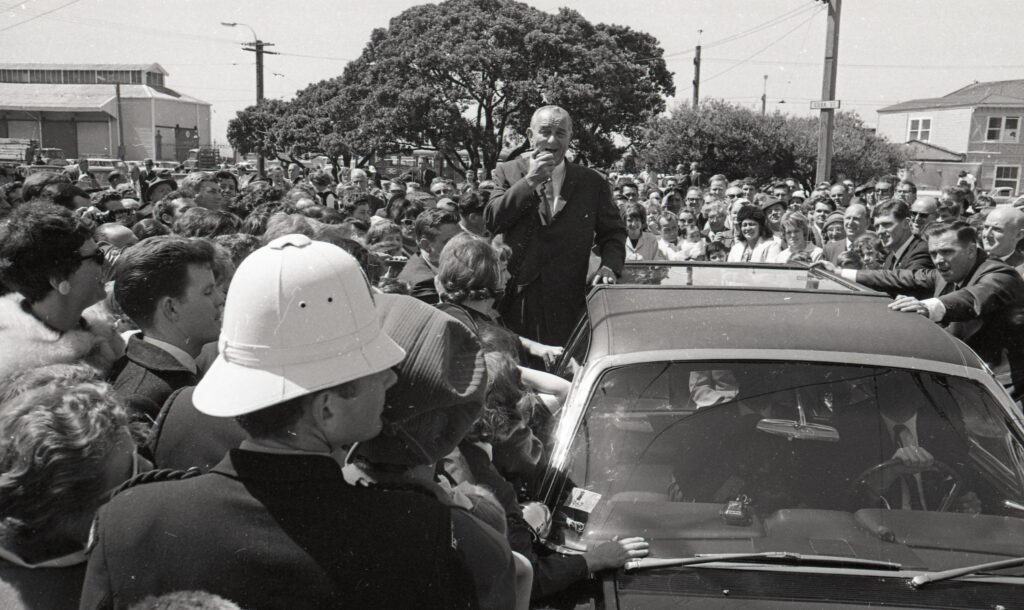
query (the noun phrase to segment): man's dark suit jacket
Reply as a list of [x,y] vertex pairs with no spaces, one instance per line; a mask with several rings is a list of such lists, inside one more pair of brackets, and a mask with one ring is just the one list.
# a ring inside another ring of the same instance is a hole
[[127,344],[125,354],[114,366],[109,376],[115,391],[130,409],[145,415],[151,422],[156,419],[164,403],[172,392],[182,387],[197,385],[199,377],[170,354],[159,347],[143,341],[140,336],[131,336]]
[[847,251],[847,241],[844,237],[843,239],[826,243],[823,249],[823,259],[827,260],[833,264],[838,266],[839,264],[838,259],[841,254]]
[[[934,269],[934,264],[928,252],[927,242],[919,237],[913,235],[894,251],[889,253],[883,263],[883,269],[890,270],[903,269],[907,270],[926,269]],[[926,290],[908,291],[909,295],[921,300],[931,297],[930,292]],[[894,298],[899,295],[895,293],[889,293]]]
[[912,234],[899,248],[888,254],[883,264],[883,268],[887,270],[902,269],[910,270],[934,268],[934,264],[929,253],[926,241]]
[[1014,268],[1024,278],[1024,254],[1017,250],[1015,250],[1008,258],[1003,261],[1006,264]]
[[237,448],[248,435],[232,418],[213,417],[200,412],[193,406],[192,397],[195,386],[178,389],[172,394],[163,406],[150,433],[147,445],[156,468],[184,470],[195,466],[207,472],[221,460],[230,449]]
[[[525,179],[530,164],[525,157],[499,164],[494,173],[497,185],[485,210],[486,227],[494,234],[503,234],[506,243],[512,250],[509,270],[511,277],[506,289],[506,297],[499,310],[515,332],[549,345],[564,345],[585,307],[587,273],[591,248],[595,247],[602,264],[619,275],[624,265],[626,231],[606,180],[596,171],[566,161],[566,172],[560,195],[566,202],[547,226],[542,224],[538,210],[541,198]],[[508,311],[518,286],[539,290],[543,298],[542,311],[527,311],[526,315],[534,317],[542,324],[516,324],[517,316]],[[545,336],[537,336],[528,329],[542,327]]]
[[427,264],[420,254],[411,255],[397,278],[410,286],[410,295],[431,305],[436,305],[439,301],[439,296],[434,281],[436,274]]
[[233,450],[209,473],[187,479],[138,485],[118,494],[100,510],[94,527],[96,544],[90,555],[80,608],[128,608],[146,596],[185,590],[201,590],[220,595],[245,608],[280,609],[464,607],[475,601],[462,555],[452,545],[454,511],[428,495],[407,491],[383,491],[346,484],[339,464],[326,454],[274,454]]
[[[832,488],[831,493],[823,494],[822,506],[829,506],[838,510],[853,510],[870,507],[863,504],[848,505],[855,498],[848,494],[855,479],[866,470],[892,458],[898,448],[875,400],[858,405],[848,405],[837,411],[832,423],[840,433],[840,441],[834,445],[818,448],[828,456],[818,460],[823,470],[814,474]],[[969,471],[967,437],[960,413],[939,413],[933,406],[919,405],[916,414],[916,436],[918,445],[961,475]],[[920,477],[928,510],[937,510],[941,499],[951,487],[940,474],[925,474]],[[891,508],[900,508],[902,498],[901,487],[897,482],[883,493]]]
[[871,288],[903,294],[913,290],[927,291],[947,308],[941,323],[949,333],[965,342],[984,360],[1015,399],[1019,399],[1024,391],[1024,280],[1016,270],[1000,261],[988,259],[983,250],[977,249],[978,262],[960,289],[946,282],[935,269],[858,271],[856,281]]

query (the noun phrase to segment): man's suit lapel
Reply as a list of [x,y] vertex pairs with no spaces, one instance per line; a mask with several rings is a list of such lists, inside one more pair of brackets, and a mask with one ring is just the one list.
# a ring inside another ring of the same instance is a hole
[[914,241],[915,238],[912,234],[897,250],[894,254],[891,269],[898,269],[900,262]]
[[509,182],[513,183],[522,178],[525,177],[529,170],[529,162],[527,156],[521,155],[516,158],[516,166],[519,172],[519,176],[516,180],[512,180]]

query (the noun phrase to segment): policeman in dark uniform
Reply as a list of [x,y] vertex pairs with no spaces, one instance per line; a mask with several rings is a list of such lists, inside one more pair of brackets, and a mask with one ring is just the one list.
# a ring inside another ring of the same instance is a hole
[[238,269],[226,302],[219,356],[193,393],[196,409],[213,417],[232,417],[251,435],[208,473],[189,478],[135,486],[115,496],[99,513],[80,608],[126,608],[148,596],[183,590],[202,590],[219,595],[247,608],[465,608],[479,605],[465,567],[475,557],[452,544],[452,510],[429,494],[355,487],[345,482],[338,460],[352,443],[373,438],[380,430],[385,391],[396,380],[391,368],[403,360],[405,352],[381,330],[370,289],[356,260],[339,248],[298,235],[281,237],[251,255]]

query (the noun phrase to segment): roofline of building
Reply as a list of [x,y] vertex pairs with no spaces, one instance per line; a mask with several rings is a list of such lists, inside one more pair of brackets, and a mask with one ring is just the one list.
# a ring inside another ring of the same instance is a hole
[[81,70],[85,69],[96,70],[112,69],[123,70],[127,69],[132,70],[136,69],[142,71],[159,72],[166,76],[170,75],[160,64],[156,63],[143,64],[123,63],[96,64],[90,63],[46,63],[24,62],[13,62],[9,63],[0,63],[0,69],[44,69]]

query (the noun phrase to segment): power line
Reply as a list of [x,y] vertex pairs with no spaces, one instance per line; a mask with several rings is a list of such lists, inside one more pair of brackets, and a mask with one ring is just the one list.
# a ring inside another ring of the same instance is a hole
[[[852,64],[840,62],[840,67],[858,69],[908,69],[915,70],[919,69],[926,70],[967,69],[1024,69],[1024,64],[1004,64],[998,65],[988,64],[984,65],[978,64],[955,64],[936,66],[901,64]],[[710,62],[731,63],[747,63],[755,65],[790,65],[816,67],[821,67],[821,62],[814,62],[759,60],[749,60],[722,58],[706,58],[702,61]]]
[[303,54],[291,53],[283,52],[279,52],[274,53],[278,55],[294,57],[340,61],[350,62],[353,59],[349,58],[323,56]]
[[704,49],[725,45],[739,39],[770,28],[802,13],[813,10],[821,7],[814,4],[808,4],[796,8],[742,32],[702,45]]
[[813,12],[807,20],[802,21],[782,35],[774,39],[767,45],[761,48],[737,63],[707,78],[702,82],[706,83],[742,65],[769,48],[787,37],[809,21],[813,20],[825,7],[819,7],[817,11]]
[[82,0],[71,0],[71,1],[59,6],[28,18],[22,21],[0,29],[0,33],[5,32],[19,26],[30,22],[77,3]]

